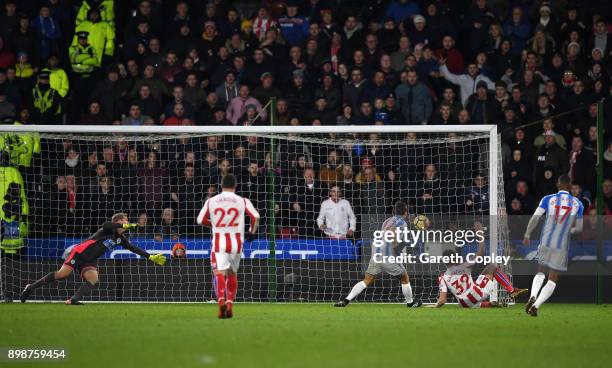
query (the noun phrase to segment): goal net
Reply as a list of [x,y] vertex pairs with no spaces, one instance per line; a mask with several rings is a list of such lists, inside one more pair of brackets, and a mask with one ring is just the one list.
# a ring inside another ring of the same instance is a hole
[[[4,300],[14,300],[26,284],[59,267],[71,246],[85,240],[116,212],[124,212],[140,227],[128,235],[133,243],[151,253],[163,253],[171,259],[161,268],[120,247],[110,250],[98,261],[101,282],[85,301],[200,302],[215,299],[212,278],[210,229],[195,224],[195,219],[205,200],[220,192],[220,179],[230,172],[238,178],[237,193],[251,200],[262,216],[257,239],[245,244],[239,274],[239,302],[328,302],[343,298],[364,275],[371,257],[375,233],[392,213],[395,201],[407,202],[411,218],[421,213],[429,218],[430,230],[484,230],[486,254],[509,254],[498,142],[494,126],[418,127],[186,127],[3,127],[5,140],[10,140],[3,152],[0,176],[3,242],[8,239],[15,249],[4,249],[1,261],[1,292]],[[464,254],[477,251],[479,241],[451,242],[434,238],[400,250],[416,260],[405,264],[416,296],[429,304],[436,301],[438,276],[445,270],[445,264],[424,262],[422,254],[438,256],[448,249]],[[359,302],[402,302],[397,279],[383,274],[360,296]],[[64,300],[72,294],[80,281],[76,276],[36,290],[31,299],[43,301]],[[40,153],[34,152],[31,161],[15,159],[17,147],[25,141],[39,142]]]

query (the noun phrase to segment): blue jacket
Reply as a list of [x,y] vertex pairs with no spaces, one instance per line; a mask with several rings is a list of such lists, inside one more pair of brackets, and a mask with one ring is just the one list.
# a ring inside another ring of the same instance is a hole
[[420,9],[419,5],[415,2],[408,0],[402,4],[400,0],[395,0],[388,5],[385,16],[388,18],[392,18],[397,23],[403,21],[407,19],[411,16],[420,14]]
[[293,17],[283,16],[278,21],[281,31],[283,38],[292,46],[301,45],[302,42],[308,34],[309,30],[309,21],[305,17],[301,16],[297,16]]
[[404,124],[413,125],[423,124],[428,121],[432,113],[433,108],[431,96],[428,89],[423,83],[417,82],[414,86],[404,83],[397,86],[395,90],[396,101],[397,109],[401,112]]
[[517,25],[513,23],[511,18],[504,23],[503,27],[503,31],[504,35],[510,39],[512,43],[512,51],[514,55],[520,55],[522,51],[526,46],[526,42],[530,35],[531,27],[527,21],[523,19],[521,23]]

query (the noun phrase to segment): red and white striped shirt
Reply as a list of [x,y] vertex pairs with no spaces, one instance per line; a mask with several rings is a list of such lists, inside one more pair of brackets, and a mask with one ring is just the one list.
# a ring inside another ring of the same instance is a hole
[[480,306],[480,302],[488,297],[488,291],[486,287],[489,281],[484,275],[480,275],[476,281],[473,280],[469,266],[462,264],[449,267],[445,272],[439,276],[439,288],[441,292],[449,292],[454,295],[458,302],[464,307],[476,307]]
[[256,36],[260,42],[264,41],[266,32],[270,29],[277,26],[276,21],[271,18],[267,17],[267,18],[256,17],[253,21],[253,31]]
[[244,236],[245,218],[245,212],[250,218],[250,223],[252,227],[255,221],[261,217],[249,199],[244,198],[232,192],[224,191],[206,201],[197,218],[197,223],[201,225],[212,225],[212,251],[237,254],[242,252],[242,248]]

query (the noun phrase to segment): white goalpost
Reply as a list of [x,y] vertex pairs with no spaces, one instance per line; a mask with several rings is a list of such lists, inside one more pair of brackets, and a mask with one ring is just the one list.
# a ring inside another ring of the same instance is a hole
[[[88,237],[115,212],[125,212],[141,226],[129,235],[132,242],[152,253],[163,253],[172,258],[162,267],[155,267],[120,247],[109,251],[98,262],[102,281],[86,300],[105,302],[199,302],[214,299],[210,262],[210,231],[195,225],[195,218],[205,199],[219,191],[220,178],[231,172],[238,178],[238,193],[251,199],[262,215],[257,239],[245,245],[239,276],[238,302],[332,302],[345,296],[355,282],[362,278],[372,253],[372,234],[391,213],[394,201],[406,201],[411,215],[425,214],[436,230],[485,228],[488,255],[509,255],[500,145],[496,125],[348,126],[68,126],[13,125],[0,127],[3,140],[13,142],[3,147],[0,179],[3,250],[0,262],[0,295],[4,301],[15,300],[24,285],[59,267],[66,249]],[[446,266],[417,262],[406,265],[416,297],[429,304],[437,298],[437,278]],[[394,278],[385,275],[358,298],[365,302],[400,302],[402,298]],[[71,295],[79,281],[78,276],[35,290],[31,299],[38,301],[60,301]],[[474,242],[459,246],[432,241],[404,250],[416,256],[426,252],[437,256],[449,248],[465,254],[479,248]],[[321,212],[321,204],[333,195],[348,202],[355,219],[352,225],[350,213],[331,218]],[[14,159],[19,145],[25,144],[27,135],[40,144],[40,154],[35,154],[29,167]],[[12,236],[23,243],[23,247],[6,248],[4,241]],[[495,290],[490,299],[509,301],[506,292]]]

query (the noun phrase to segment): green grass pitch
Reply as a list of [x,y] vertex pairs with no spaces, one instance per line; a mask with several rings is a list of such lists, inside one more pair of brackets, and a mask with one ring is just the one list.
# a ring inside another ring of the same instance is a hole
[[469,310],[450,305],[438,310],[429,308],[409,309],[401,305],[353,304],[343,310],[326,304],[236,304],[234,320],[220,320],[216,319],[216,306],[209,304],[90,304],[82,306],[28,303],[0,305],[0,347],[47,348],[56,347],[69,349],[69,357],[65,362],[0,364],[6,367],[153,367],[365,367],[373,368],[404,367],[608,367],[612,358],[612,306],[552,304],[543,305],[538,318],[528,317],[519,305],[504,309]]

